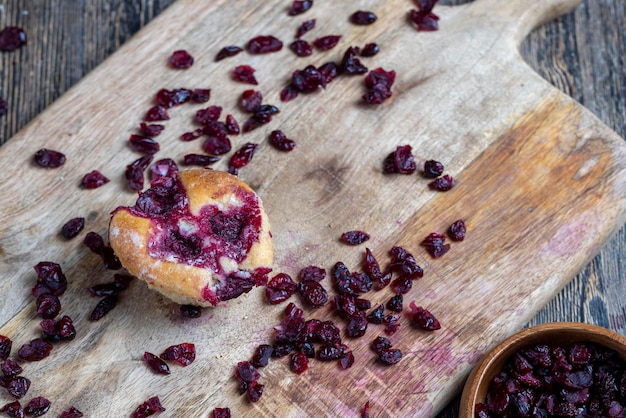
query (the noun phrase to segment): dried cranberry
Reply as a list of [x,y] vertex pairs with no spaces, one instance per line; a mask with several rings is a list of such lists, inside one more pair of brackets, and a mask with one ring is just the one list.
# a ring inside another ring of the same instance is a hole
[[409,145],[404,145],[402,146],[398,146],[395,151],[389,154],[384,161],[383,171],[387,174],[399,173],[402,174],[411,174],[415,172],[417,167],[412,152],[412,147]]
[[11,418],[24,418],[24,411],[19,401],[15,401],[6,404],[0,408],[0,412],[4,413]]
[[229,408],[215,408],[212,412],[212,418],[231,418],[231,413]]
[[290,276],[284,273],[279,273],[270,280],[267,285],[265,291],[268,301],[272,304],[278,304],[290,298],[297,290],[297,286]]
[[370,236],[365,232],[358,230],[354,230],[352,231],[348,231],[342,234],[340,240],[346,244],[356,246],[354,245],[359,245],[365,241],[369,240]]
[[155,396],[150,398],[146,401],[137,407],[133,413],[132,412],[131,418],[142,418],[154,415],[156,413],[165,411],[165,409],[162,405],[158,396]]
[[327,83],[325,76],[315,67],[310,65],[301,70],[297,70],[292,73],[292,84],[299,92],[306,93],[311,93],[325,87]]
[[140,132],[146,136],[152,137],[157,136],[162,133],[162,132],[165,128],[165,126],[160,124],[148,124],[144,122],[143,121],[140,125]]
[[200,154],[188,154],[183,157],[182,165],[187,166],[193,165],[196,166],[206,166],[211,165],[219,161],[220,159],[219,157]]
[[328,300],[328,293],[320,283],[312,280],[307,280],[298,284],[298,289],[304,301],[309,305],[315,308],[319,308],[325,305]]
[[29,343],[25,344],[18,350],[18,354],[20,358],[26,361],[39,361],[47,357],[50,353],[53,347],[49,342],[43,339],[39,338],[30,341]]
[[293,372],[297,374],[301,374],[305,372],[308,368],[309,360],[305,353],[301,352],[296,352],[291,355],[290,362],[290,367]]
[[81,181],[81,185],[86,189],[94,189],[102,186],[110,181],[107,177],[97,170],[94,170],[84,175]]
[[160,146],[158,142],[152,138],[134,134],[130,136],[129,141],[131,149],[137,152],[150,155],[154,154],[160,150]]
[[118,293],[127,288],[129,284],[133,279],[133,277],[119,274],[115,274],[114,281],[102,284],[91,286],[93,287],[88,288],[88,291],[92,297],[102,297]]
[[303,22],[302,23],[298,28],[296,32],[295,38],[297,39],[301,38],[304,34],[310,31],[315,28],[316,21],[315,19],[311,19]]
[[341,343],[340,331],[338,327],[331,321],[321,321],[317,326],[314,331],[314,335],[315,340],[320,342],[329,344],[336,345]]
[[249,41],[246,48],[249,53],[254,54],[262,54],[274,52],[281,50],[284,44],[278,39],[273,36],[269,35],[270,36],[259,36],[254,38]]
[[66,156],[62,153],[54,150],[44,149],[41,149],[35,153],[34,158],[35,163],[40,166],[46,168],[57,168],[63,165],[66,160]]
[[154,354],[148,352],[144,352],[144,359],[146,363],[154,373],[159,374],[170,374],[169,368],[165,362]]
[[373,311],[366,316],[368,322],[375,324],[382,324],[384,321],[384,306],[381,304],[376,307]]
[[157,105],[149,109],[143,119],[147,122],[162,121],[171,119],[170,118],[166,107]]
[[289,47],[297,56],[302,57],[310,56],[312,54],[313,50],[312,46],[306,41],[299,39],[291,43]]
[[438,178],[432,182],[428,184],[429,188],[433,190],[445,192],[451,190],[455,186],[456,182],[454,178],[449,175],[445,175]]
[[253,112],[253,117],[261,123],[267,123],[271,120],[271,116],[272,116],[280,112],[280,111],[276,106],[268,104],[263,104],[256,107]]
[[418,31],[438,31],[438,23],[439,17],[432,12],[413,9],[409,13],[409,17],[412,22],[417,26]]
[[59,298],[51,294],[43,294],[38,296],[36,303],[36,311],[38,316],[45,319],[51,319],[57,316],[61,309],[61,304]]
[[367,89],[367,93],[361,97],[366,102],[372,104],[381,104],[392,95],[391,87],[395,80],[395,71],[387,71],[381,68],[377,68],[369,72],[364,81]]
[[325,269],[316,266],[310,265],[300,270],[299,275],[299,279],[302,281],[310,280],[320,282],[325,278],[327,273]]
[[198,110],[195,115],[195,121],[202,125],[207,125],[213,121],[217,121],[221,115],[222,107],[218,106],[210,106],[206,108]]
[[245,90],[242,94],[239,100],[239,104],[242,110],[248,113],[253,113],[256,108],[262,104],[263,98],[262,93],[259,91],[253,90]]
[[59,418],[81,418],[84,416],[83,413],[73,406],[70,407],[70,408],[62,412]]
[[388,335],[392,335],[399,330],[400,326],[400,321],[399,323],[400,318],[399,315],[391,314],[385,316],[384,321],[385,327],[384,332]]
[[[23,372],[23,368],[15,361],[10,359],[5,359],[0,366],[0,369],[5,377],[11,377],[19,375]],[[0,385],[4,385],[4,379],[3,381]]]
[[25,32],[22,28],[14,26],[6,26],[0,33],[0,51],[5,52],[11,52],[20,48],[21,48],[27,44],[27,37]]
[[85,218],[79,217],[70,220],[64,224],[62,228],[61,233],[66,239],[70,239],[75,237],[83,230],[85,223]]
[[313,5],[313,0],[294,0],[291,6],[288,11],[288,15],[293,16],[301,14],[309,10]]
[[0,360],[6,360],[9,356],[11,351],[12,345],[12,340],[4,335],[0,335]]
[[378,356],[378,360],[384,364],[389,365],[395,364],[399,362],[402,357],[402,353],[400,349],[389,348],[381,351]]
[[142,191],[144,184],[144,172],[151,162],[152,162],[153,156],[149,155],[145,155],[126,166],[125,176],[129,183],[130,188],[135,191]]
[[276,149],[287,152],[292,151],[295,147],[296,143],[292,140],[288,138],[281,130],[273,130],[270,135],[270,142]]
[[265,386],[261,384],[255,381],[256,382],[252,382],[248,385],[247,392],[247,396],[250,402],[258,402],[260,399],[263,393],[264,387]]
[[237,81],[254,85],[259,85],[254,75],[255,69],[249,65],[240,65],[235,67],[232,73],[232,78]]
[[429,254],[434,258],[438,258],[442,256],[448,252],[450,248],[450,244],[445,244],[446,235],[436,232],[432,232],[422,241],[421,245],[426,248]]
[[194,343],[183,343],[175,345],[166,348],[164,352],[160,354],[160,358],[164,360],[170,361],[174,361],[184,367],[188,366],[194,361],[196,357],[196,352]]
[[329,35],[317,39],[312,43],[315,47],[321,50],[329,50],[335,47],[341,39],[341,35]]
[[350,17],[350,22],[356,25],[369,25],[373,23],[377,20],[377,16],[373,12],[369,11],[355,11]]
[[347,352],[344,352],[343,356],[339,359],[339,363],[340,367],[344,370],[350,368],[354,363],[354,356],[351,350]]
[[[52,294],[55,296],[59,296],[63,294],[67,287],[67,280],[59,264],[47,261],[43,261],[35,265],[34,269],[38,277],[37,283],[43,286],[47,292]],[[36,295],[33,293],[34,296],[40,296]]]
[[412,279],[406,275],[397,278],[392,281],[390,286],[395,293],[404,294],[411,290],[412,286]]
[[364,45],[360,52],[360,55],[364,57],[371,57],[377,55],[380,50],[380,48],[378,44],[374,43],[369,43],[365,45]]
[[175,106],[181,105],[191,100],[191,91],[185,88],[181,88],[172,90],[162,89],[158,91],[155,97],[155,100],[157,104],[166,108],[171,108]]
[[385,350],[391,348],[392,344],[390,340],[386,337],[378,336],[372,342],[370,346],[375,353],[379,355]]
[[102,237],[98,234],[94,232],[87,233],[83,242],[93,253],[98,254],[102,258],[104,267],[110,270],[117,270],[121,268],[121,264],[119,260],[114,253],[113,249],[109,245],[105,245]]
[[218,52],[218,53],[215,58],[216,62],[224,59],[228,57],[231,57],[236,55],[243,51],[244,50],[240,47],[232,45],[224,47]]
[[52,342],[73,340],[77,334],[72,320],[69,316],[63,316],[58,322],[51,319],[44,320],[40,324],[43,331],[43,335],[45,339]]
[[150,168],[151,188],[158,184],[162,184],[166,179],[172,179],[176,177],[179,171],[177,164],[170,158],[167,158],[156,161]]
[[260,344],[257,348],[252,358],[251,363],[254,367],[264,367],[268,364],[273,352],[273,347],[268,344]]
[[427,160],[424,164],[424,169],[423,173],[424,177],[433,179],[439,177],[443,173],[444,169],[444,165],[436,160]]
[[47,413],[50,407],[51,403],[49,400],[43,397],[36,397],[31,399],[29,403],[24,408],[24,413],[28,416],[33,416],[38,417]]
[[237,364],[235,371],[235,377],[242,381],[247,382],[251,382],[256,381],[260,378],[260,374],[256,369],[250,362],[246,361],[242,361]]
[[344,352],[344,348],[341,346],[337,346],[329,344],[324,344],[317,353],[318,360],[324,361],[328,361],[339,360],[343,356]]
[[228,137],[222,136],[209,136],[205,141],[202,146],[203,150],[208,153],[216,156],[221,155],[228,153],[231,149],[231,143]]
[[386,306],[387,308],[388,309],[394,312],[402,312],[403,308],[403,297],[402,293],[399,293],[395,295],[387,302]]
[[240,132],[240,128],[238,123],[234,116],[230,114],[229,113],[226,117],[225,123],[227,131],[229,135],[238,135]]
[[254,154],[256,150],[258,145],[253,143],[249,142],[245,144],[232,155],[229,162],[229,167],[234,167],[232,168],[238,169],[247,165],[251,161]]
[[343,73],[349,75],[365,74],[368,70],[360,61],[356,56],[359,54],[359,48],[355,47],[349,47],[344,54],[341,64],[341,68]]
[[413,301],[409,304],[412,312],[412,317],[411,317],[413,324],[424,330],[432,331],[433,330],[437,330],[441,328],[439,321],[427,310],[422,307],[418,307]]
[[324,80],[325,84],[332,82],[339,74],[340,69],[338,65],[334,62],[330,61],[321,65],[317,70],[320,73]]
[[117,295],[110,295],[103,298],[96,306],[90,315],[90,321],[98,321],[108,314],[117,304]]
[[191,67],[194,62],[194,58],[185,50],[178,50],[173,52],[171,56],[169,57],[168,61],[171,67],[178,69],[187,69]]
[[455,241],[463,241],[465,237],[466,233],[466,226],[463,220],[457,220],[450,225],[448,232],[451,239]]
[[202,311],[201,307],[190,305],[181,305],[180,308],[181,315],[188,318],[197,318],[201,317]]
[[360,337],[364,335],[367,329],[368,325],[368,320],[364,315],[359,317],[355,317],[350,319],[348,324],[346,328],[346,334],[351,338],[356,338]]
[[293,100],[298,96],[299,92],[297,88],[292,84],[289,84],[281,90],[280,95],[280,100],[283,102],[287,102]]

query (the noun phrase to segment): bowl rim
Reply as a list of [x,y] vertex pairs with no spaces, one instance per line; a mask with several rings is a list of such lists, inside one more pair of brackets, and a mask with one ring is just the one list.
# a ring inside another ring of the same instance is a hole
[[461,397],[459,411],[459,418],[475,418],[474,410],[476,403],[480,402],[486,395],[487,385],[481,385],[485,380],[490,381],[502,367],[504,363],[520,346],[540,342],[546,342],[545,338],[558,338],[558,344],[567,344],[575,342],[588,342],[598,344],[616,351],[626,361],[626,337],[616,332],[600,326],[579,322],[550,322],[526,328],[512,335],[501,342],[487,352],[471,371],[465,383]]

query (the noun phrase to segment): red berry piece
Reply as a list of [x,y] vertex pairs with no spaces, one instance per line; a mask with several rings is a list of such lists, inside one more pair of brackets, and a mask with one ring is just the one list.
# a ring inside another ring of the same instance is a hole
[[49,410],[51,403],[47,398],[41,397],[36,397],[30,400],[28,404],[24,408],[24,413],[28,416],[33,416],[38,417],[46,414]]
[[389,174],[397,173],[404,174],[411,174],[415,172],[417,167],[412,152],[412,147],[408,144],[403,146],[398,146],[395,151],[388,155],[384,161],[383,168],[384,173]]
[[424,164],[424,169],[423,173],[424,177],[434,179],[442,175],[444,170],[444,165],[436,160],[427,160]]
[[340,239],[344,243],[348,245],[352,245],[353,246],[361,244],[366,241],[371,237],[365,232],[357,230],[349,231],[342,234]]
[[434,315],[424,308],[417,306],[413,300],[410,304],[410,306],[412,313],[411,317],[412,323],[422,329],[431,331],[440,329],[441,325]]
[[253,113],[256,108],[262,104],[263,98],[261,91],[251,90],[245,90],[242,94],[239,100],[239,105],[243,111],[249,113]]
[[341,64],[341,68],[343,73],[349,75],[353,75],[364,74],[368,72],[368,68],[364,66],[356,56],[358,55],[360,51],[358,47],[349,47],[344,54]]
[[158,396],[155,396],[150,398],[146,401],[137,407],[133,413],[132,412],[131,418],[144,418],[165,411],[165,409],[162,405]]
[[409,13],[409,18],[416,27],[418,31],[438,31],[438,22],[439,18],[435,13],[420,10],[412,9]]
[[151,122],[169,120],[170,118],[166,107],[162,106],[154,106],[148,110],[143,119],[147,122]]
[[81,418],[84,416],[83,413],[73,406],[70,407],[70,408],[62,412],[59,418]]
[[436,179],[432,182],[428,184],[429,188],[433,190],[445,192],[451,190],[456,184],[455,179],[447,174],[443,176]]
[[45,319],[52,319],[57,316],[61,309],[61,304],[59,298],[51,294],[43,294],[38,296],[36,303],[36,311],[38,316]]
[[426,248],[426,249],[433,258],[438,258],[442,256],[448,252],[450,248],[450,244],[445,243],[446,236],[443,233],[433,232],[426,237],[422,242],[421,245]]
[[225,122],[227,131],[229,135],[238,135],[240,132],[240,127],[237,121],[233,115],[229,114],[227,114]]
[[280,99],[282,102],[286,102],[294,100],[298,95],[299,93],[298,89],[292,84],[289,84],[281,90],[280,95]]
[[297,0],[293,1],[291,6],[288,11],[288,16],[293,16],[301,14],[309,10],[313,5],[313,0]]
[[218,53],[215,58],[215,62],[220,61],[226,58],[234,56],[238,54],[244,50],[242,48],[237,46],[231,45],[232,46],[227,46],[222,48]]
[[7,359],[0,364],[0,369],[5,377],[12,377],[21,374],[23,370],[21,366],[15,361],[10,359]]
[[293,372],[297,374],[301,374],[305,372],[308,368],[309,360],[305,353],[301,352],[296,352],[291,355],[290,362],[290,367]]
[[164,352],[160,354],[160,358],[164,360],[177,362],[181,366],[185,367],[189,365],[194,361],[196,357],[196,352],[194,343],[180,343],[182,344],[173,345],[167,348],[166,348]]
[[316,266],[310,265],[300,270],[299,275],[299,279],[302,281],[312,280],[313,281],[320,282],[326,277],[327,273],[325,269]]
[[365,84],[367,89],[367,93],[361,97],[366,103],[373,104],[381,104],[392,95],[391,87],[395,80],[395,71],[386,71],[381,68],[377,68],[371,71],[365,78]]
[[83,230],[85,223],[85,218],[78,217],[70,220],[63,225],[61,233],[66,239],[70,239],[75,237]]
[[97,170],[94,170],[86,174],[85,174],[81,181],[81,185],[86,189],[94,189],[102,186],[110,181],[107,177]]
[[376,43],[369,43],[365,45],[364,46],[360,51],[360,55],[364,57],[370,57],[374,56],[379,53],[380,49],[379,45]]
[[466,226],[463,220],[457,220],[450,225],[448,232],[451,239],[455,241],[463,241],[465,237],[466,233]]
[[356,25],[370,25],[377,20],[377,16],[373,12],[369,11],[355,11],[350,17],[350,22]]
[[14,26],[6,26],[0,33],[0,51],[5,52],[11,52],[21,48],[27,44],[27,37],[25,32],[22,28]]
[[224,136],[210,136],[203,142],[202,149],[206,152],[214,156],[219,156],[228,153],[231,149],[231,143],[228,137]]
[[170,370],[167,364],[160,358],[153,354],[148,352],[144,352],[144,359],[146,363],[153,372],[157,374],[170,374]]
[[110,295],[103,298],[96,306],[90,315],[90,321],[98,321],[108,314],[117,304],[117,295]]
[[33,290],[33,295],[38,297],[40,293],[36,294],[35,289],[36,289],[43,293],[49,293],[55,296],[61,296],[65,291],[67,287],[67,279],[62,270],[60,265],[56,263],[46,261],[42,261],[35,265],[34,269],[37,275],[37,284]]
[[386,306],[390,311],[397,312],[402,312],[403,308],[403,297],[402,293],[399,293],[395,295],[387,302]]
[[309,19],[311,20],[304,21],[298,28],[296,32],[295,39],[299,39],[306,33],[310,31],[315,28],[316,20],[314,19]]
[[267,299],[270,304],[278,304],[290,298],[297,290],[297,285],[287,273],[279,273],[269,281],[265,289]]
[[213,164],[220,160],[219,157],[200,154],[188,154],[183,157],[182,165],[187,166],[208,166]]
[[176,69],[187,69],[191,67],[194,62],[194,58],[185,50],[178,50],[173,52],[171,56],[169,57],[168,62],[170,66]]
[[231,418],[231,412],[229,408],[215,408],[212,412],[212,418]]
[[294,52],[298,57],[304,57],[312,55],[313,51],[311,44],[304,40],[299,39],[292,42],[289,46],[290,50]]
[[158,142],[152,138],[134,134],[130,136],[129,141],[131,149],[137,152],[149,155],[152,155],[156,153],[160,150],[160,146]]
[[157,104],[166,108],[171,108],[175,106],[181,105],[187,102],[191,99],[191,91],[185,88],[181,88],[172,90],[162,89],[158,91],[156,95],[155,100]]
[[241,65],[234,68],[232,74],[232,78],[237,81],[244,83],[255,85],[259,85],[254,75],[255,69],[249,65]]
[[11,418],[24,418],[24,411],[19,401],[15,401],[6,404],[0,408],[0,412],[5,414]]
[[9,356],[11,351],[12,345],[12,340],[4,335],[0,335],[0,360],[6,360]]
[[315,47],[321,50],[329,50],[335,47],[341,39],[341,35],[329,35],[317,39],[312,43]]
[[307,280],[298,284],[298,289],[304,301],[310,306],[315,308],[319,308],[325,305],[328,300],[328,293],[320,283],[312,280]]
[[378,360],[382,363],[388,365],[392,365],[398,363],[402,358],[402,354],[401,350],[392,348],[388,348],[381,351],[381,352],[378,356]]
[[35,153],[34,159],[35,163],[41,167],[48,168],[57,168],[63,165],[66,161],[66,157],[63,153],[53,150],[45,149],[41,149]]
[[268,36],[259,36],[254,38],[249,41],[246,48],[249,53],[254,54],[262,54],[274,52],[278,51],[282,49],[283,45],[282,41],[270,35]]
[[148,124],[144,122],[143,121],[140,125],[140,130],[143,135],[151,137],[158,136],[165,128],[165,126],[160,124]]
[[238,150],[232,155],[228,166],[233,168],[238,169],[245,166],[251,161],[254,154],[256,150],[258,145],[253,143],[246,143]]
[[270,135],[270,142],[274,148],[278,149],[278,150],[287,152],[291,151],[295,148],[296,142],[288,138],[281,130],[273,130]]
[[263,393],[264,387],[264,385],[254,381],[249,384],[247,390],[247,395],[250,402],[258,402],[260,399]]
[[273,349],[272,345],[266,344],[260,344],[257,348],[252,358],[251,363],[254,367],[265,367],[269,363],[269,359],[272,357]]
[[39,338],[30,341],[29,343],[23,345],[18,351],[18,356],[22,359],[26,361],[39,361],[45,358],[49,355],[53,348],[51,344],[43,339]]

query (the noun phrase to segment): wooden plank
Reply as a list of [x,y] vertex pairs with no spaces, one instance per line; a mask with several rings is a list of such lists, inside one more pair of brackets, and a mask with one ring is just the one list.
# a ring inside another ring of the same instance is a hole
[[[382,18],[367,30],[345,26],[349,8],[318,7],[318,34],[343,33],[342,44],[335,50],[315,57],[317,63],[338,58],[345,47],[375,39],[385,48],[371,63],[399,73],[393,98],[381,108],[372,109],[356,104],[363,91],[361,78],[339,78],[324,92],[283,105],[277,124],[299,143],[291,155],[275,153],[266,142],[268,130],[256,131],[236,140],[262,143],[258,155],[240,174],[262,195],[272,221],[277,250],[276,271],[294,272],[311,262],[329,268],[339,259],[357,270],[363,252],[335,242],[341,231],[361,227],[372,234],[370,245],[382,261],[391,245],[401,244],[413,251],[428,272],[407,297],[436,307],[445,330],[425,337],[406,324],[394,338],[406,353],[400,368],[384,368],[374,362],[366,339],[351,342],[359,365],[347,372],[316,362],[307,374],[297,377],[277,362],[262,373],[268,390],[262,402],[252,407],[239,399],[231,377],[233,364],[248,357],[257,343],[269,340],[281,310],[266,305],[260,292],[253,292],[195,321],[182,322],[175,307],[137,283],[110,317],[95,325],[84,319],[95,302],[84,297],[84,287],[111,277],[77,241],[66,243],[56,236],[59,226],[79,208],[90,215],[88,229],[105,232],[110,209],[133,201],[120,175],[134,157],[124,143],[149,104],[152,92],[161,87],[212,87],[213,102],[230,108],[242,120],[234,105],[244,87],[229,80],[227,73],[237,63],[253,64],[268,102],[278,103],[277,94],[293,69],[304,66],[286,50],[269,57],[242,56],[217,64],[211,58],[224,43],[244,43],[251,35],[246,26],[287,39],[294,35],[283,9],[269,4],[228,8],[217,2],[208,7],[197,2],[178,2],[0,150],[0,158],[9,169],[0,178],[3,196],[17,196],[2,212],[0,236],[4,255],[2,292],[9,302],[2,307],[2,333],[22,343],[38,334],[28,290],[33,282],[32,265],[45,258],[62,262],[73,286],[63,300],[65,311],[74,317],[81,332],[76,342],[58,347],[46,363],[27,365],[31,379],[53,389],[47,396],[99,410],[110,408],[113,415],[125,414],[157,389],[169,410],[199,416],[225,402],[241,416],[276,415],[354,415],[367,399],[381,416],[427,416],[441,408],[454,393],[471,363],[490,345],[522,324],[580,269],[616,227],[623,223],[624,187],[624,152],[622,141],[587,112],[532,73],[516,54],[516,46],[534,25],[574,6],[578,2],[511,2],[507,8],[486,0],[468,6],[436,10],[442,16],[440,33],[417,33],[404,22],[404,12],[389,5],[369,5]],[[381,161],[388,152],[401,143],[413,144],[418,160],[441,158],[460,184],[448,194],[431,193],[421,177],[382,176]],[[141,363],[141,354],[192,337],[201,348],[197,363],[166,378],[151,375]],[[471,235],[441,260],[430,260],[417,245],[428,232],[443,228],[459,216],[468,219]],[[14,175],[38,148],[62,146],[70,161],[56,172],[30,168],[32,187],[41,193],[22,196],[23,181]],[[161,155],[178,158],[193,148],[174,139],[191,126],[189,106],[169,120]],[[190,71],[177,72],[162,65],[170,51],[181,48],[192,50],[198,61]],[[99,191],[81,191],[76,187],[81,175],[98,167],[115,180]],[[335,318],[330,307],[306,314],[322,318]],[[67,369],[81,370],[75,381],[62,383]],[[390,292],[372,295],[375,302],[385,302]],[[70,358],[80,346],[81,356]],[[122,389],[127,397],[114,396]]]

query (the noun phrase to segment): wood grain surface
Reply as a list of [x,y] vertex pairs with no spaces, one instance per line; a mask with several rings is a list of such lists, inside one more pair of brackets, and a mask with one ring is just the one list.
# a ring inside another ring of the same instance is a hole
[[[4,5],[1,24],[18,24],[26,28],[30,37],[29,47],[16,53],[0,55],[1,94],[10,104],[9,114],[0,120],[4,142],[110,53],[116,50],[130,35],[168,4],[146,1],[131,6],[124,2],[103,1],[68,5],[55,2],[23,5],[17,1]],[[550,81],[586,106],[619,134],[624,136],[624,79],[623,66],[624,34],[624,7],[616,1],[598,2],[585,2],[574,12],[533,32],[522,47],[523,54],[529,63]],[[624,276],[620,269],[619,261],[624,251],[624,234],[621,230],[601,252],[532,322],[553,320],[579,320],[597,324],[624,332],[624,308],[620,296],[624,294]],[[532,127],[533,132],[547,132],[551,137],[557,133],[535,113],[527,115],[516,127],[520,133]],[[539,109],[555,114],[565,120],[576,113],[576,109],[562,103],[559,98],[550,96]],[[508,140],[501,138],[504,150],[523,153],[536,151],[516,143],[513,136]],[[529,309],[538,308],[549,301],[540,293]],[[536,146],[547,154],[554,150],[541,148],[545,143],[536,138]],[[601,141],[592,142],[591,147],[605,148]],[[453,406],[442,416],[455,416]],[[602,211],[592,215],[598,217],[613,215]],[[583,266],[570,266],[572,275]],[[324,181],[320,177],[313,174],[312,181]],[[268,402],[266,414],[271,417],[271,406]],[[592,195],[589,205],[591,211],[594,207]],[[453,393],[446,393],[442,399],[448,399]],[[332,164],[325,171],[333,173]],[[459,158],[459,166],[463,166],[463,158]],[[104,94],[96,89],[93,95]],[[24,321],[31,314],[25,311]],[[332,182],[327,186],[332,193]],[[95,262],[87,267],[96,267]],[[418,222],[424,222],[424,215]]]

